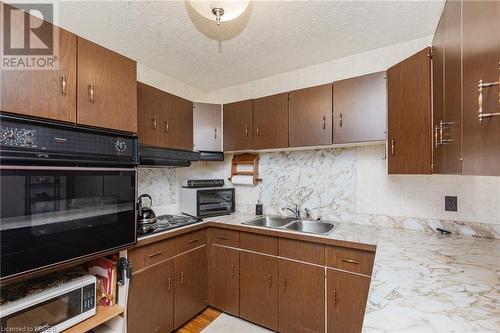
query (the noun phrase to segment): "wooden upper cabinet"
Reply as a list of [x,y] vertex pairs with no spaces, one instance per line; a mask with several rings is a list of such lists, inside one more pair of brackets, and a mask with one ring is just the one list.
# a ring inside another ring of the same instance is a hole
[[193,108],[193,149],[199,151],[211,151],[222,152],[222,132],[221,128],[222,122],[222,108],[220,104],[194,103]]
[[161,91],[155,88],[140,82],[137,82],[137,93],[138,105],[137,109],[138,115],[137,114],[138,124],[138,134],[141,145],[142,144],[150,146],[162,146],[162,138],[160,128],[161,124],[160,123],[160,105]]
[[[278,331],[278,259],[274,257],[243,251],[240,254],[240,316],[245,319],[270,329],[274,331]],[[254,235],[249,233],[247,235]]]
[[325,331],[325,269],[321,267],[280,259],[279,262],[279,281],[280,285],[279,298],[279,332],[295,333],[310,332],[315,332],[320,333]]
[[324,145],[332,144],[332,84],[327,84],[319,86],[292,91],[289,94],[289,147]]
[[370,277],[364,276],[328,269],[327,272],[327,285],[328,333],[361,333],[369,289],[370,281]]
[[210,281],[210,305],[225,312],[238,316],[240,300],[239,293],[240,289],[239,282],[240,273],[239,264],[239,250],[213,245],[211,246]]
[[119,54],[98,45],[82,38],[78,37],[78,65],[77,122],[81,124],[112,129],[129,132],[137,133],[137,94],[136,71],[136,62]]
[[367,75],[334,82],[333,87],[333,143],[338,144],[384,140],[386,136],[387,94],[386,72],[380,72]]
[[[1,70],[0,110],[3,111],[32,116],[68,122],[76,122],[76,93],[77,71],[77,43],[75,35],[63,29],[54,26],[50,23],[24,13],[24,20],[31,20],[33,25],[41,25],[41,34],[51,34],[53,29],[59,41],[58,70]],[[13,23],[18,22],[19,24],[13,26],[14,31],[23,31],[23,20],[12,20]],[[5,6],[4,10],[11,6],[4,4],[0,4]],[[21,11],[15,10],[19,15],[23,15]]]
[[[499,86],[500,60],[500,1],[463,1],[463,8],[463,154],[463,173],[471,175],[483,175],[500,176],[500,114]],[[485,117],[480,121],[479,95],[478,86],[479,82],[483,84],[481,110],[484,116],[488,114],[496,114],[495,116]]]
[[430,48],[426,48],[387,70],[388,83],[388,174],[431,174],[431,168],[431,69]]
[[154,265],[134,274],[129,287],[127,310],[127,333],[136,333],[172,332],[173,328],[174,285],[174,267],[172,259],[158,264]]
[[254,137],[254,148],[258,149],[281,148],[288,147],[288,93],[282,93],[280,94],[274,95],[256,99],[254,101],[253,117]]
[[250,149],[253,148],[253,100],[246,100],[223,105],[223,119],[224,137],[223,141],[224,151],[230,151]]
[[193,150],[193,102],[177,96],[169,94],[171,101],[171,109],[166,115],[166,119],[163,123],[163,129],[168,147],[189,150]]

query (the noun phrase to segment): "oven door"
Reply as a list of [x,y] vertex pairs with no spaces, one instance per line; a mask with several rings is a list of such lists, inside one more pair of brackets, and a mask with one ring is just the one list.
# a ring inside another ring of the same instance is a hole
[[207,217],[225,215],[234,212],[235,204],[234,188],[229,188],[225,189],[197,189],[197,217]]
[[0,226],[1,278],[8,277],[95,254],[113,251],[132,245],[136,242],[136,171],[132,169],[64,168],[42,167],[16,167],[2,166],[0,170],[1,204],[1,219]]

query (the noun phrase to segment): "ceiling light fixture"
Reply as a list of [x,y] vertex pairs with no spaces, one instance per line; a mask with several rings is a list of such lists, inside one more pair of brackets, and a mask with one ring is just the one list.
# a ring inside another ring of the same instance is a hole
[[215,20],[219,26],[221,22],[229,21],[234,19],[238,17],[245,11],[249,4],[251,0],[188,0],[194,10],[204,17],[210,20]]

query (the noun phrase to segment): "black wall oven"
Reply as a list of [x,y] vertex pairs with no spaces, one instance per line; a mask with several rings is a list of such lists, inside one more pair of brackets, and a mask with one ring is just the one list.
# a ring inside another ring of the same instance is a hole
[[136,243],[136,189],[137,139],[131,136],[72,126],[35,121],[2,115],[0,126],[1,133],[0,170],[0,250],[1,278],[3,279],[93,255],[107,253],[131,246]]

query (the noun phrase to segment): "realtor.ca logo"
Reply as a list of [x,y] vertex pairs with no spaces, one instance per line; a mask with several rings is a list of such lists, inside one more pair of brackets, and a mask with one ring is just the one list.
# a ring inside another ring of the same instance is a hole
[[2,40],[1,66],[1,70],[58,70],[59,32],[50,22],[54,22],[54,7],[52,3],[42,3],[38,2],[28,3],[12,3],[8,4],[0,2],[2,9],[2,31],[1,36]]

